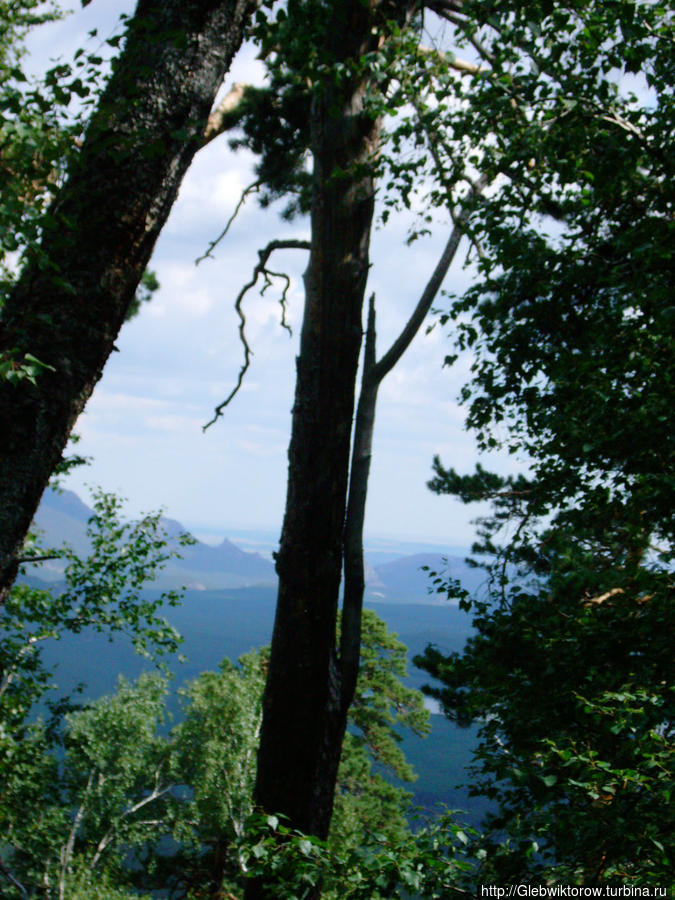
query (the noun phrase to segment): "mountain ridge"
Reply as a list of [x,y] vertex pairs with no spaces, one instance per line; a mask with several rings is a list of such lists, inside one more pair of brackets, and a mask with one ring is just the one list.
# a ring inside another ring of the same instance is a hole
[[[252,587],[276,586],[277,579],[273,563],[260,553],[242,549],[226,537],[215,546],[196,539],[193,544],[178,548],[178,538],[189,531],[176,519],[162,516],[161,522],[169,542],[181,554],[168,562],[151,587],[160,589],[183,588],[190,590],[217,590]],[[429,571],[444,573],[449,577],[459,579],[468,590],[476,590],[483,578],[480,572],[467,566],[463,558],[435,550],[404,555],[376,565],[366,562],[366,582],[365,601],[375,604],[391,604],[412,603],[431,605],[447,603],[445,596],[436,592],[429,576]],[[87,523],[93,512],[73,491],[47,489],[35,518],[34,525],[41,533],[42,545],[56,547],[66,543],[81,556],[89,552],[89,543],[86,532]],[[43,581],[54,583],[63,579],[64,564],[61,560],[47,562],[29,574]]]
[[[168,562],[152,586],[161,588],[184,586],[193,589],[217,589],[275,584],[276,578],[273,564],[258,553],[243,551],[226,538],[218,545],[213,547],[195,539],[195,543],[178,549],[180,555]],[[66,490],[55,491],[48,488],[43,497],[33,524],[41,533],[42,541],[53,546],[59,546],[65,542],[80,554],[88,552],[89,543],[86,533],[87,523],[93,512],[74,492]],[[189,532],[175,519],[161,517],[161,524],[172,547],[177,549],[179,536]],[[57,580],[62,576],[63,565],[54,563],[35,573],[46,580]]]

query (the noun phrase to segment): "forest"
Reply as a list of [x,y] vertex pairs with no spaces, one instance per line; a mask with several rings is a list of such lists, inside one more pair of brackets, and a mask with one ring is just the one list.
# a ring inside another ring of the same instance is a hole
[[[486,886],[534,885],[645,889],[670,887],[673,867],[673,634],[675,237],[674,150],[675,16],[660,0],[525,0],[140,0],[111,35],[36,74],[29,66],[31,36],[69,12],[56,1],[0,0],[0,895],[11,900],[124,900],[136,896],[241,900],[481,897]],[[284,328],[291,278],[270,267],[277,254],[293,250],[305,264],[283,527],[274,560],[278,583],[271,643],[184,683],[175,706],[170,683],[181,640],[165,613],[183,602],[181,590],[152,588],[164,567],[194,542],[188,534],[167,534],[160,513],[125,519],[118,496],[97,492],[85,548],[43,546],[32,523],[45,490],[80,465],[76,426],[128,321],[152,306],[161,288],[152,267],[153,252],[194,157],[218,141],[255,160],[254,179],[205,255],[227,246],[233,220],[247,201],[305,232],[250,248],[256,262],[250,281],[232,286],[242,361],[237,378],[205,427],[227,431],[230,405],[244,401],[253,356],[245,304],[253,290],[277,289]],[[440,571],[429,571],[429,589],[464,613],[470,634],[462,650],[449,653],[431,642],[413,661],[429,678],[423,692],[458,726],[478,728],[468,788],[489,810],[476,828],[450,809],[420,821],[409,803],[413,772],[400,747],[402,733],[429,729],[424,694],[406,684],[406,648],[365,602],[364,527],[380,389],[425,328],[443,332],[447,368],[469,359],[460,397],[465,423],[482,459],[470,472],[436,455],[427,488],[481,510],[469,565],[483,574],[478,589]],[[77,688],[57,698],[45,647],[62,639],[75,648],[89,635],[123,636],[155,667],[94,701]],[[376,340],[393,302],[373,289],[373,234],[403,220],[409,246],[439,233],[442,247],[429,276],[421,275],[403,325],[383,350]],[[241,48],[253,47],[266,75],[261,85],[227,82]],[[471,276],[466,291],[443,290],[449,270],[465,265]],[[41,581],[39,563],[59,559],[59,584]],[[490,456],[514,460],[513,475],[490,469]]]

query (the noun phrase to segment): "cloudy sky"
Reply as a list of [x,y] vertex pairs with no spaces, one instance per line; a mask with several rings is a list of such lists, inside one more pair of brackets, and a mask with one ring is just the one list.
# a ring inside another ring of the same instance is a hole
[[[66,485],[86,496],[86,485],[98,485],[128,497],[130,514],[165,507],[169,515],[202,536],[221,537],[243,528],[279,529],[283,513],[297,338],[302,312],[302,272],[307,261],[303,251],[285,252],[272,260],[272,267],[287,271],[292,279],[288,317],[294,333],[292,339],[279,325],[278,292],[270,288],[263,298],[252,292],[246,300],[247,330],[254,357],[243,388],[220,421],[203,433],[215,405],[231,392],[242,360],[233,301],[257,259],[257,249],[273,238],[308,237],[308,222],[283,223],[274,209],[261,210],[249,201],[212,259],[194,263],[228,220],[245,186],[252,181],[252,157],[231,152],[224,137],[200,152],[186,178],[151,262],[162,287],[138,317],[124,328],[102,378],[76,429],[82,440],[77,450],[93,458],[92,465],[73,474]],[[452,344],[439,326],[419,335],[399,366],[387,377],[380,392],[366,528],[368,535],[430,540],[448,545],[469,546],[474,535],[470,521],[477,512],[426,490],[434,453],[458,469],[471,468],[476,460],[473,439],[463,431],[463,413],[455,401],[470,364],[465,358],[449,371],[442,363]],[[369,292],[376,291],[378,310],[378,348],[381,355],[406,320],[448,236],[448,224],[441,222],[433,237],[405,247],[407,223],[401,219],[374,234]],[[30,42],[36,71],[50,58],[69,59],[94,27],[105,38],[113,31],[119,12],[132,12],[133,3],[95,0],[84,10],[77,10],[63,22],[38,29]],[[242,49],[223,89],[236,81],[259,82],[263,74],[252,47]],[[462,269],[463,253],[446,280],[445,288],[456,293],[470,282],[470,271]]]

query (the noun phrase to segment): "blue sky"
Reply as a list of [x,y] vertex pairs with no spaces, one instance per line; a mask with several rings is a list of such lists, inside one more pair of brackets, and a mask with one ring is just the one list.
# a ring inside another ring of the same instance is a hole
[[[297,338],[302,314],[302,274],[306,259],[302,251],[286,252],[273,259],[271,267],[287,271],[292,278],[288,317],[294,331],[292,339],[279,325],[278,295],[271,290],[262,298],[251,292],[246,302],[249,341],[255,354],[243,388],[219,422],[203,433],[214,406],[231,391],[242,360],[233,301],[257,259],[257,249],[273,238],[308,237],[308,222],[282,223],[276,209],[260,210],[250,200],[212,260],[194,264],[228,219],[243,189],[252,179],[252,157],[230,152],[226,137],[201,150],[186,178],[151,264],[162,287],[140,315],[124,328],[102,378],[75,429],[82,439],[78,451],[93,458],[92,465],[73,474],[66,485],[86,497],[86,485],[98,485],[128,497],[130,514],[162,507],[198,534],[226,535],[239,528],[279,529],[283,513]],[[474,536],[470,521],[477,512],[426,490],[433,455],[438,452],[446,464],[469,470],[476,460],[473,438],[463,431],[463,412],[455,401],[471,362],[465,358],[449,371],[441,365],[452,344],[439,326],[419,335],[397,369],[388,376],[380,391],[366,529],[368,534],[434,541],[448,545],[469,546]],[[399,219],[373,235],[371,278],[367,289],[377,294],[379,353],[383,352],[407,319],[448,235],[449,223],[440,221],[432,237],[405,247],[407,220]],[[132,12],[133,3],[95,0],[84,10],[78,10],[63,22],[41,28],[30,41],[36,71],[50,57],[70,58],[95,26],[103,38],[110,33],[120,12]],[[236,81],[259,82],[263,74],[252,47],[242,49],[223,89]],[[458,293],[471,281],[471,271],[462,268],[465,251],[452,267],[444,288]]]

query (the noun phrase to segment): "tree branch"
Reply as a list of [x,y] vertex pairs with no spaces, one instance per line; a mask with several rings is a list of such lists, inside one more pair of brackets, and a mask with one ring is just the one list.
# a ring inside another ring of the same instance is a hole
[[364,352],[363,374],[355,421],[349,486],[343,538],[343,555],[344,589],[340,644],[341,697],[344,711],[348,709],[353,699],[359,670],[360,658],[362,610],[365,581],[363,553],[363,533],[368,484],[372,452],[372,444],[377,396],[380,381],[373,377],[376,355],[376,331],[375,294],[369,298],[368,316]]
[[416,307],[399,336],[384,356],[376,363],[375,296],[370,297],[364,352],[363,374],[354,428],[352,457],[343,540],[344,591],[340,643],[340,655],[342,702],[346,710],[352,701],[359,669],[362,607],[365,582],[363,551],[363,533],[377,398],[379,386],[384,378],[398,362],[418,332],[455,256],[473,201],[487,187],[487,178],[481,176],[458,213],[449,239]]
[[461,13],[463,6],[462,0],[426,0],[423,5],[426,8],[434,12],[441,17],[444,18],[450,13]]
[[27,898],[29,898],[29,894],[25,887],[16,879],[13,875],[4,865],[0,860],[0,873],[6,877],[16,888],[20,890],[23,895]]
[[[170,785],[160,790],[158,787],[161,768],[161,764],[155,772],[155,786],[151,794],[136,803],[123,812],[120,816],[120,821],[127,818],[150,803],[160,798],[169,792],[174,786]],[[89,870],[93,871],[99,861],[101,856],[114,837],[116,830],[114,824],[100,840],[98,844],[94,855],[89,865]],[[144,824],[161,824],[159,821],[157,822],[147,822]]]
[[447,53],[432,47],[418,45],[418,51],[423,55],[436,58],[440,62],[445,64],[459,72],[474,75],[489,73],[489,68],[458,57],[451,53]]
[[239,107],[246,90],[250,85],[243,83],[234,83],[231,89],[213,109],[209,116],[202,140],[201,149],[207,145],[217,137],[238,124],[240,117]]
[[93,782],[94,770],[92,769],[89,774],[81,804],[78,808],[71,827],[65,848],[61,849],[61,864],[59,876],[59,883],[58,894],[59,900],[65,900],[65,895],[66,877],[72,856],[76,837],[78,829],[86,811],[86,802]]
[[210,242],[208,247],[204,254],[198,257],[195,261],[195,265],[199,265],[199,263],[208,258],[213,258],[212,252],[220,242],[224,239],[249,195],[258,191],[261,185],[260,181],[255,181],[250,184],[243,190],[234,210],[221,233],[212,241]]
[[0,686],[0,699],[11,683],[19,665],[21,658],[39,641],[54,637],[56,636],[56,631],[51,631],[46,633],[38,635],[31,635],[28,639],[27,643],[17,652],[14,663],[8,668]]
[[[204,432],[221,417],[224,410],[229,404],[240,389],[245,375],[250,365],[250,360],[252,352],[246,336],[246,320],[242,306],[244,298],[250,289],[254,287],[260,275],[265,276],[266,282],[263,291],[270,285],[269,277],[280,275],[267,269],[266,265],[269,258],[275,250],[288,249],[299,249],[308,250],[312,247],[308,241],[293,239],[273,240],[264,248],[258,251],[259,260],[254,269],[251,279],[243,286],[236,299],[234,307],[240,320],[239,329],[239,335],[244,351],[244,360],[239,372],[235,386],[227,397],[214,410],[214,416],[201,428]],[[286,294],[290,284],[288,280],[281,297],[282,315],[282,326],[290,331],[285,318],[286,304]]]
[[[463,18],[454,11],[449,11],[441,16],[449,21],[460,29],[466,38],[472,45],[481,58],[492,66],[494,65],[495,59],[494,55],[477,39],[475,32],[475,24],[473,19]],[[498,28],[493,25],[492,27],[501,34]]]
[[472,189],[470,197],[455,216],[455,223],[447,243],[435,268],[411,316],[396,340],[385,354],[374,366],[372,376],[378,383],[387,375],[400,359],[416,335],[433,302],[455,256],[471,207],[471,200],[480,195],[487,185],[487,179],[483,175]]
[[54,554],[33,556],[20,557],[16,560],[18,564],[35,563],[63,558],[63,554],[59,553]]

